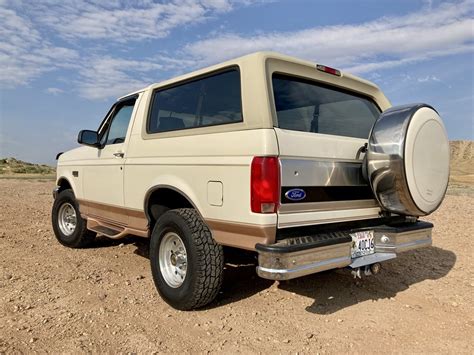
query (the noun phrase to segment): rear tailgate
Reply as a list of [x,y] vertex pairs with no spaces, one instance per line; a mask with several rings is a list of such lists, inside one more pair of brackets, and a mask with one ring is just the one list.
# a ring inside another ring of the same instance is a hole
[[[277,72],[271,76],[272,95],[274,100],[275,130],[279,147],[281,166],[281,205],[278,212],[278,227],[283,228],[375,218],[379,217],[380,209],[367,183],[362,175],[362,161],[364,154],[357,154],[367,141],[371,127],[381,112],[380,105],[376,104],[373,96],[365,95],[359,90],[369,88],[374,92],[378,89],[354,78],[341,78],[324,73],[331,78],[330,82],[321,81],[320,74],[316,76],[318,80]],[[334,84],[340,78],[342,87]]]
[[[363,178],[361,171],[361,161],[355,159],[358,150],[366,141],[359,139],[352,139],[301,132],[291,131],[275,128],[276,135],[280,149],[281,173],[281,205],[278,212],[278,227],[282,228],[374,218],[379,216],[380,209],[374,198],[370,188]],[[302,190],[304,197],[296,195],[298,190]]]

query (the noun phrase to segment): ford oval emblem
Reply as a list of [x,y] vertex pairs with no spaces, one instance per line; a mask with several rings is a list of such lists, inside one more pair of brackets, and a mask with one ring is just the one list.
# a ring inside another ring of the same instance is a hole
[[297,188],[296,188],[288,190],[285,194],[285,197],[290,200],[293,201],[298,201],[302,200],[306,197],[306,193],[304,190]]

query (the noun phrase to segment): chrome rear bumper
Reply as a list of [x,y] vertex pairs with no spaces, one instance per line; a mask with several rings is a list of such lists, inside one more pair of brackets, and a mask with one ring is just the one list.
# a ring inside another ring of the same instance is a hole
[[[259,254],[257,272],[260,277],[273,280],[287,280],[335,268],[350,267],[355,268],[380,262],[395,258],[398,253],[432,245],[431,233],[433,225],[425,222],[417,222],[395,226],[378,226],[361,229],[312,235],[285,239],[273,245],[257,245],[256,249]],[[370,255],[352,259],[351,254],[352,239],[349,233],[364,230],[374,230],[375,253]]]

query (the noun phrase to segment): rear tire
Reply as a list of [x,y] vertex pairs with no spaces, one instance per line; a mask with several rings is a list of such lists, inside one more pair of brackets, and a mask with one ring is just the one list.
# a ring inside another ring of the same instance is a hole
[[171,306],[180,310],[190,310],[205,306],[214,300],[218,293],[222,284],[224,260],[222,246],[215,242],[208,228],[202,220],[196,210],[189,208],[166,211],[156,223],[151,236],[150,247],[150,259],[153,278],[160,296]]
[[88,231],[86,227],[87,221],[80,216],[79,206],[71,189],[66,189],[59,193],[54,202],[52,209],[52,224],[55,235],[58,241],[63,245],[72,248],[83,248],[89,246],[94,240],[96,236],[95,232]]

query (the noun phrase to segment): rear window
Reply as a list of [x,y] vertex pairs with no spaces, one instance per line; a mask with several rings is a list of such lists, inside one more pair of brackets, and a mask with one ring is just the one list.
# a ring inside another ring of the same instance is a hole
[[278,124],[279,128],[291,130],[361,138],[368,138],[371,128],[381,112],[372,100],[365,97],[316,82],[280,74],[274,74],[272,79]]
[[153,94],[152,106],[147,126],[148,133],[154,133],[217,125],[242,122],[241,98],[240,75],[238,69],[231,69],[224,72],[157,91]]

